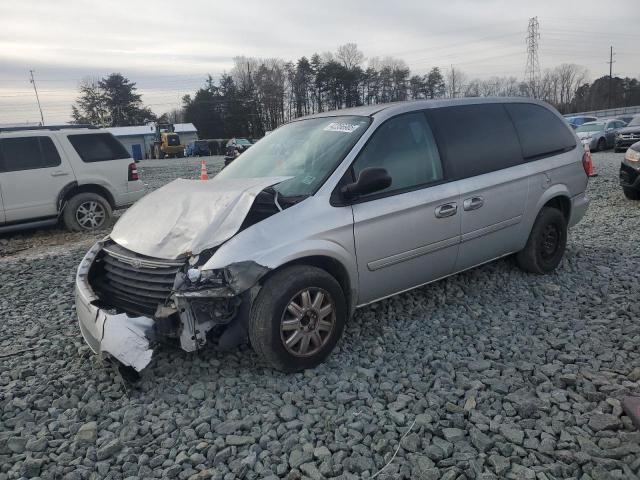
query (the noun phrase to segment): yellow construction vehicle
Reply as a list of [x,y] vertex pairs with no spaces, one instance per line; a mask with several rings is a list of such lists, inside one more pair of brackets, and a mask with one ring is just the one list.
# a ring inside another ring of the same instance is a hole
[[174,157],[183,158],[185,146],[181,142],[179,136],[175,131],[173,124],[165,123],[158,124],[155,124],[155,133],[153,145],[151,147],[151,158],[160,159],[167,157],[176,158]]

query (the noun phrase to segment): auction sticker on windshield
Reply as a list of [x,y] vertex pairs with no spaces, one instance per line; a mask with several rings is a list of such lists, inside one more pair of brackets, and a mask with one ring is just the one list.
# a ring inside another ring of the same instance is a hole
[[358,129],[360,125],[351,124],[347,123],[336,122],[332,122],[325,127],[324,131],[338,132],[347,133],[351,133]]

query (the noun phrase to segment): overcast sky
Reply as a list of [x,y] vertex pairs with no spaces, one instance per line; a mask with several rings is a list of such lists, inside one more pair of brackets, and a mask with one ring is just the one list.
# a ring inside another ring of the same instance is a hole
[[79,81],[87,77],[99,77],[118,71],[137,83],[145,103],[158,114],[179,106],[181,95],[195,91],[209,72],[215,77],[231,68],[233,56],[277,57],[288,60],[336,49],[341,43],[356,42],[367,58],[390,55],[404,59],[414,73],[423,73],[435,65],[445,69],[454,65],[470,77],[523,76],[526,60],[525,36],[529,17],[537,16],[540,24],[540,65],[543,70],[565,62],[586,66],[592,79],[608,73],[609,45],[614,46],[614,75],[640,77],[640,5],[638,0],[591,1],[545,0],[518,1],[514,0],[393,0],[327,0],[313,2],[309,0],[242,0],[228,1],[194,0],[171,1],[111,0],[0,0],[0,124],[40,120],[28,72],[34,70],[46,123],[68,121]]

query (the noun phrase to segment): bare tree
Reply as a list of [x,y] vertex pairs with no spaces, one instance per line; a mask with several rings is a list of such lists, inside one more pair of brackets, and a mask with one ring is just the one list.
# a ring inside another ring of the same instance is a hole
[[350,70],[356,67],[361,66],[365,58],[363,53],[359,50],[356,43],[346,43],[346,44],[339,46],[335,55],[335,59],[342,63],[344,67]]
[[454,98],[459,97],[464,90],[464,86],[466,82],[466,75],[461,71],[452,66],[446,73],[446,86],[447,94],[449,98]]

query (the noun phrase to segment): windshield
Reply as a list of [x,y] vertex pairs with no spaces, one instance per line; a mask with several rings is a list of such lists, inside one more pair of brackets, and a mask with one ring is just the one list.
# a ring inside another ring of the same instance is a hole
[[204,146],[204,147],[208,146],[208,142],[204,140],[200,140],[193,143],[198,146]]
[[236,140],[236,143],[240,145],[251,145],[251,142],[249,140],[242,138]]
[[594,123],[592,124],[584,124],[576,129],[576,132],[593,132],[600,131],[604,130],[604,124],[602,123]]
[[370,124],[370,118],[359,116],[341,116],[316,118],[289,123],[277,129],[242,154],[218,174],[217,178],[245,178],[287,176],[293,177],[273,187],[283,196],[304,196],[313,194],[342,160],[361,136]]
[[640,126],[640,115],[635,115],[627,125],[628,126]]
[[173,146],[179,145],[180,144],[180,140],[178,135],[172,134],[174,135],[167,135],[167,141],[168,145]]

